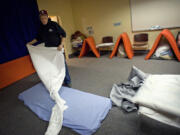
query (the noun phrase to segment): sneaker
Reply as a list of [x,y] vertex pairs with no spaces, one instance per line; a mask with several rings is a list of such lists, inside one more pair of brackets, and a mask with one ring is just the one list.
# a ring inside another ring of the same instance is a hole
[[70,88],[72,87],[72,84],[70,83],[65,85]]
[[63,83],[63,86],[71,88],[72,86],[72,84],[71,83],[65,84],[67,83]]

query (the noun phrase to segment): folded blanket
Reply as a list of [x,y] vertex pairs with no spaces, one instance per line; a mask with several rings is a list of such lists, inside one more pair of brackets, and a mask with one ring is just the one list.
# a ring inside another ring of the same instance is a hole
[[110,95],[110,97],[113,102],[116,106],[120,107],[127,112],[131,112],[132,111],[137,110],[137,106],[133,103],[132,102],[132,98],[136,93],[138,89],[142,86],[145,79],[147,78],[148,74],[146,74],[134,66],[133,66],[129,76],[128,78],[128,82],[124,83],[116,84],[113,85]]

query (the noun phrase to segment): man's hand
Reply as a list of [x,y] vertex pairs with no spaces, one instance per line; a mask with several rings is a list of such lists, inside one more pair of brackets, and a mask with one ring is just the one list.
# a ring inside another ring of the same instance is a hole
[[29,42],[25,45],[33,45],[31,44],[33,43]]
[[32,45],[37,42],[37,39],[33,39],[32,41],[27,43],[26,45]]
[[60,51],[62,50],[63,46],[63,44],[60,44],[57,49]]

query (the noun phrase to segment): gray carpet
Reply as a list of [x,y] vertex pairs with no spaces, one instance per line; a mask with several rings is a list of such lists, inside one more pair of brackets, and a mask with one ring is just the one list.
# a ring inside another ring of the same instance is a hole
[[[180,63],[176,61],[158,60],[151,60],[145,61],[143,56],[135,56],[132,60],[120,58],[116,58],[110,59],[106,57],[108,56],[104,56],[98,59],[94,57],[85,57],[81,59],[73,58],[68,61],[69,69],[71,75],[73,88],[88,92],[102,96],[108,97],[113,83],[117,83],[126,81],[129,73],[133,64],[145,72],[149,73],[158,74],[180,74]],[[33,74],[3,89],[0,93],[0,135],[43,135],[48,125],[48,123],[41,120],[32,112],[28,108],[24,106],[22,102],[17,99],[18,94],[36,84],[40,81],[37,74]],[[135,113],[127,113],[123,112],[120,108],[113,107],[110,111],[106,118],[99,129],[94,135],[180,135],[180,130],[176,128],[172,127],[166,125],[146,117],[137,115],[136,111]],[[59,135],[78,135],[70,129],[63,127]]]

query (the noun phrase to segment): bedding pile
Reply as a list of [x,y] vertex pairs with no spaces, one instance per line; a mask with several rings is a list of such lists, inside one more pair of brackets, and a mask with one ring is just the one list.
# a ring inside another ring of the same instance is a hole
[[155,59],[163,59],[168,60],[175,59],[174,53],[173,52],[171,48],[170,49],[170,45],[166,44],[160,46],[155,50],[157,51],[153,54],[152,58]]
[[162,37],[159,43],[159,45],[154,53],[152,57],[154,59],[160,59],[163,60],[161,59],[168,60],[175,59],[175,55],[171,47],[171,46],[168,41],[165,37]]
[[[137,110],[136,105],[140,106],[138,111],[139,113],[147,116],[154,119],[172,126],[179,127],[180,129],[180,75],[156,75],[148,74],[144,73],[135,67],[133,67],[130,75],[128,85],[131,86],[130,89],[128,87],[124,87],[122,84],[118,85],[114,85],[110,94],[110,97],[114,104],[121,107],[128,112],[135,110]],[[133,86],[133,84],[136,84],[137,88],[136,90]]]
[[127,112],[137,111],[135,110],[139,109],[137,107],[132,101],[133,96],[135,96],[135,95],[138,90],[143,84],[144,80],[147,78],[148,74],[146,74],[134,66],[133,66],[129,76],[128,78],[128,82],[124,83],[117,84],[113,84],[112,91],[111,89],[110,97],[113,102],[116,106],[120,107]]
[[49,125],[44,135],[58,135],[62,127],[62,125],[71,128],[78,133],[82,135],[90,135],[94,133],[99,128],[102,121],[107,115],[112,106],[112,101],[108,98],[102,97],[88,93],[65,87],[61,87],[64,80],[65,75],[65,71],[64,56],[62,51],[58,51],[56,47],[46,48],[43,43],[36,46],[27,45],[28,50],[37,73],[42,82],[23,92],[19,94],[18,98],[23,101],[25,105],[29,107],[38,117],[46,121],[49,121]]

